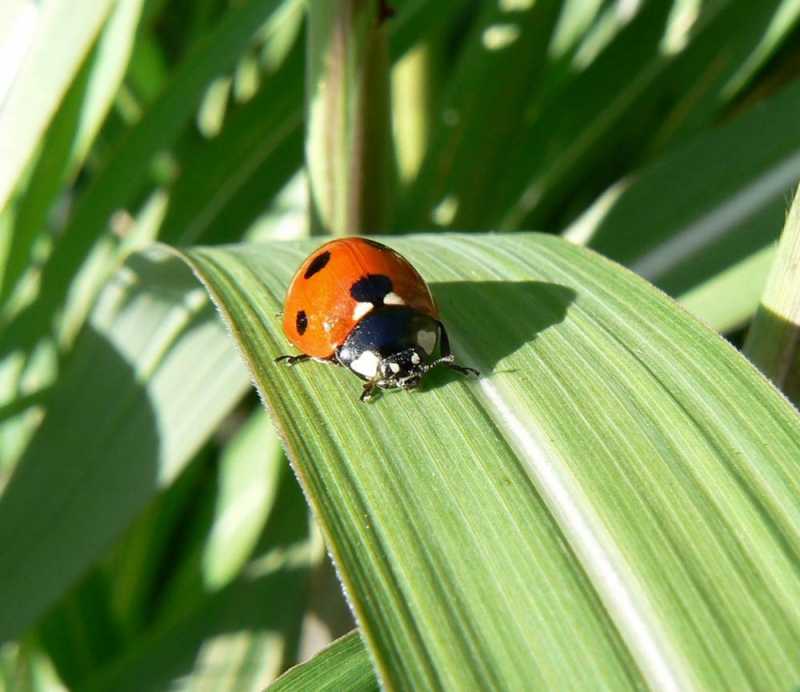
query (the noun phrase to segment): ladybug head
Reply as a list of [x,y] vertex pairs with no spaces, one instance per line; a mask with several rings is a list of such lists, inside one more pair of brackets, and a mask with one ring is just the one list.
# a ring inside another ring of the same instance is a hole
[[379,383],[386,382],[378,385],[384,387],[397,387],[403,389],[412,389],[418,386],[421,377],[430,368],[431,358],[421,346],[413,346],[391,354],[380,359],[378,366]]

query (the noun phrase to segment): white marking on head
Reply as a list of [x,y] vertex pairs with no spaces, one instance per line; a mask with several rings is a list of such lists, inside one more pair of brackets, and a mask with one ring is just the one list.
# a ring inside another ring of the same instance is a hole
[[417,344],[422,347],[425,352],[429,355],[432,354],[436,346],[437,336],[435,331],[419,330],[417,334]]
[[396,374],[400,372],[400,366],[398,363],[392,362],[388,364],[392,372]]
[[353,320],[358,321],[372,310],[374,306],[372,302],[358,302],[354,308],[352,316]]
[[333,329],[334,323],[333,321],[329,320],[325,320],[323,323],[323,329],[326,333],[331,331]]
[[371,351],[363,351],[359,357],[351,362],[349,366],[352,370],[368,378],[373,378],[377,371],[380,360],[377,354]]
[[405,305],[405,302],[402,297],[397,294],[393,292],[390,292],[385,295],[383,299],[383,303],[387,305]]
[[419,355],[415,352],[414,351],[411,355],[411,360],[412,364],[417,365],[420,363],[420,359]]

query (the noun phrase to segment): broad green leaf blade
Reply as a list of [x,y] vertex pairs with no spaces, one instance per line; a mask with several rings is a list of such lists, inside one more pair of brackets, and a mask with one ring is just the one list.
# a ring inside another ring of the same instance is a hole
[[0,585],[5,605],[0,611],[0,642],[17,636],[95,562],[160,488],[168,485],[247,388],[248,378],[203,294],[177,260],[137,255],[105,289],[48,403],[46,415],[0,498]]
[[595,688],[598,680],[613,690],[649,685],[658,689],[787,688],[800,676],[800,579],[796,569],[800,539],[796,461],[800,452],[800,419],[788,403],[739,353],[636,276],[590,252],[548,235],[422,236],[392,242],[428,277],[461,361],[480,368],[484,376],[475,384],[443,372],[429,377],[422,393],[388,393],[371,406],[358,403],[359,383],[345,371],[314,362],[286,370],[271,359],[289,350],[277,318],[286,285],[311,243],[187,250],[187,257],[219,306],[285,439],[296,472],[319,519],[380,678],[390,687],[465,689],[483,685],[550,689]]
[[34,18],[35,27],[25,58],[14,79],[13,85],[5,100],[0,100],[0,209],[4,208],[14,187],[24,172],[49,121],[92,45],[99,30],[113,4],[113,0],[98,0],[77,5],[70,0],[52,0],[28,11]]
[[786,222],[758,311],[749,331],[744,351],[761,371],[798,406],[800,402],[800,373],[797,368],[800,363],[800,351],[798,347],[800,334],[800,191],[796,191],[793,203]]
[[310,660],[289,670],[269,688],[270,692],[335,692],[339,690],[348,690],[348,692],[368,692],[380,689],[372,669],[367,650],[358,632],[354,631],[337,640]]

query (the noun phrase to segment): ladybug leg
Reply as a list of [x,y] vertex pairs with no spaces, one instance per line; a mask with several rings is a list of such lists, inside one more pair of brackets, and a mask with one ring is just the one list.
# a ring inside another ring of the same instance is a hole
[[466,376],[478,376],[481,374],[476,369],[460,365],[455,362],[455,356],[452,354],[447,334],[441,322],[439,322],[440,332],[440,343],[441,357],[432,363],[431,367],[438,365],[443,365]]
[[283,355],[276,358],[274,362],[285,362],[288,366],[292,366],[298,364],[296,363],[304,362],[311,359],[311,357],[305,354],[300,354],[298,355]]
[[[458,372],[466,376],[472,376],[479,377],[481,373],[477,370],[466,366],[462,366],[456,363],[451,360],[440,359],[438,362],[444,365],[450,369]],[[452,354],[449,358],[453,358]]]
[[375,381],[369,381],[364,384],[362,393],[360,397],[360,401],[364,402],[368,402],[372,400],[377,386]]

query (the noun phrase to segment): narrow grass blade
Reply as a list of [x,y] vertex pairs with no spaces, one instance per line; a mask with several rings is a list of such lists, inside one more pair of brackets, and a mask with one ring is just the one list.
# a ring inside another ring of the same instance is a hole
[[725,334],[746,326],[756,313],[764,288],[769,271],[775,259],[775,245],[769,245],[678,296],[678,302],[707,325],[720,333]]
[[367,650],[358,632],[355,631],[337,640],[310,660],[289,670],[269,687],[269,692],[335,692],[339,690],[347,690],[351,692],[377,692],[380,688],[373,672]]
[[800,192],[796,192],[784,229],[761,302],[748,334],[744,349],[746,354],[763,373],[797,405],[800,405]]
[[219,492],[214,521],[202,557],[203,575],[207,588],[220,589],[236,575],[251,556],[274,504],[280,479],[286,463],[279,440],[270,421],[262,410],[253,414],[233,440],[226,447],[220,463]]
[[4,208],[15,186],[20,179],[36,149],[37,144],[95,39],[113,4],[113,0],[99,0],[77,6],[69,0],[54,0],[45,4],[36,13],[34,33],[24,61],[14,79],[13,85],[4,102],[0,100],[0,209]]
[[800,640],[800,520],[795,462],[800,452],[800,419],[790,405],[739,353],[639,278],[594,254],[550,236],[521,235],[423,236],[392,241],[429,280],[460,359],[484,373],[476,384],[442,372],[431,376],[421,393],[388,393],[372,405],[358,403],[359,383],[345,371],[314,362],[288,370],[272,360],[288,350],[277,315],[286,285],[311,243],[191,249],[186,255],[221,310],[282,433],[297,474],[318,517],[380,679],[390,687],[462,689],[487,686],[593,689],[599,679],[612,689],[653,688],[789,687],[800,674],[796,653]]
[[[770,244],[776,240],[784,218],[787,195],[800,175],[800,134],[793,125],[800,117],[800,85],[794,85],[727,125],[700,137],[643,171],[619,192],[599,216],[594,228],[567,235],[630,267],[673,295],[680,295]],[[647,222],[647,233],[641,232],[643,219]],[[735,302],[738,298],[735,294],[728,299]]]
[[[254,179],[258,179],[258,203],[246,205],[251,214],[262,212],[266,203],[302,164],[302,144],[287,150],[286,143],[295,140],[302,130],[303,74],[303,44],[296,46],[276,73],[267,77],[255,97],[229,116],[221,133],[211,141],[198,141],[181,156],[182,174],[170,190],[170,204],[160,237],[166,242],[181,244],[204,242],[219,242],[221,238],[240,239],[246,226],[246,220],[231,225],[230,219],[221,220],[229,209],[243,206],[241,196]],[[271,172],[273,177],[270,185],[265,179]]]
[[6,266],[0,270],[0,305],[6,300],[29,264],[34,244],[47,230],[47,219],[54,201],[82,163],[111,105],[126,69],[144,0],[122,0],[114,7],[96,44],[86,57],[51,122],[41,144],[41,151],[17,204]]

